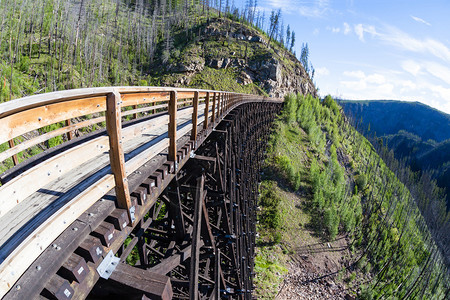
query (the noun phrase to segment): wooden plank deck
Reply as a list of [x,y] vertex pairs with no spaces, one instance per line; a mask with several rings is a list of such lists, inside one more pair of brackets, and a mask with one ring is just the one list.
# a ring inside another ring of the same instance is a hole
[[[98,183],[104,177],[111,173],[109,162],[108,146],[105,146],[100,153],[84,153],[90,159],[83,158],[84,162],[53,180],[27,197],[1,216],[0,221],[2,225],[0,229],[0,263],[31,233],[45,220],[87,188]],[[169,141],[167,132],[169,120],[168,115],[165,114],[146,121],[137,123],[123,129],[124,150],[126,163],[126,173],[128,174],[136,170],[142,163],[143,159],[147,160],[156,155],[168,147]],[[192,107],[178,110],[177,117],[177,138],[190,133],[192,126]],[[204,122],[204,114],[198,116],[198,123]],[[200,104],[199,109],[203,111],[205,104]]]

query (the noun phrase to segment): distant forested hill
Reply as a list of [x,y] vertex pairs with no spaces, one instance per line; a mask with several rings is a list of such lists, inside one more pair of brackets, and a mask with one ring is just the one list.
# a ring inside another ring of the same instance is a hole
[[418,136],[423,140],[433,139],[437,142],[441,142],[450,138],[450,115],[437,110],[418,102],[389,101],[384,100],[382,101],[339,101],[346,115],[350,116],[359,121],[362,117],[364,127],[368,129],[370,123],[370,131],[380,137],[386,135],[395,134],[402,130],[412,133]]
[[386,146],[393,150],[396,158],[406,160],[413,171],[430,171],[440,187],[445,188],[447,196],[447,208],[450,209],[450,115],[444,113],[418,102],[384,101],[341,101],[340,103],[344,111],[367,137],[375,137],[382,138]]

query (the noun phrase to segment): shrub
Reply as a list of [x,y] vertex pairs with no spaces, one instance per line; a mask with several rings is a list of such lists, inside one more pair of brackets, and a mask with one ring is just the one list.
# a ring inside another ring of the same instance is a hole
[[261,220],[263,225],[268,228],[276,229],[280,228],[282,221],[282,217],[280,209],[280,205],[281,199],[277,193],[275,187],[275,182],[264,182],[261,186],[261,191],[260,204],[263,208],[263,211],[261,215]]
[[145,80],[141,80],[143,79],[139,80],[139,81],[138,85],[141,86],[148,86],[149,85],[147,81]]
[[364,286],[361,288],[361,292],[359,296],[359,299],[366,300],[370,300],[374,299],[372,292],[368,286]]
[[281,242],[282,238],[282,234],[280,232],[276,232],[273,237],[273,240],[275,244],[279,244]]
[[323,194],[323,190],[318,190],[315,194],[314,192],[314,199],[313,197],[314,204],[319,208],[317,209],[322,210],[324,207],[325,203],[325,199]]
[[339,111],[339,107],[335,100],[329,95],[327,95],[324,100],[324,105],[328,107],[332,110],[335,115],[338,115]]
[[353,230],[355,226],[355,217],[353,211],[352,211],[348,209],[343,212],[342,221],[342,225],[344,226],[344,230],[347,232],[349,232]]
[[358,190],[364,190],[367,184],[367,180],[365,175],[363,174],[361,174],[356,177],[356,181],[355,182],[358,187]]
[[368,263],[364,266],[363,271],[365,273],[369,273],[371,271],[372,267],[370,262],[366,262]]
[[330,239],[334,239],[338,233],[339,219],[339,218],[333,205],[325,210],[324,217],[324,223],[329,235]]
[[368,257],[364,256],[357,262],[357,267],[358,269],[362,269],[365,265],[366,267],[367,262],[367,258]]
[[279,229],[281,226],[282,221],[281,214],[280,214],[278,206],[274,207],[272,207],[266,208],[263,214],[263,223],[266,227],[274,229]]
[[286,102],[284,112],[285,110],[285,119],[287,123],[295,122],[298,105],[297,100],[294,94],[290,94],[290,95],[286,97]]
[[296,172],[294,167],[290,159],[285,155],[283,155],[275,157],[275,162],[278,167],[285,177],[290,183],[292,187],[296,190],[300,187],[300,175],[298,171]]
[[299,171],[297,171],[296,175],[295,173],[294,184],[294,188],[296,191],[300,188],[301,182],[301,176]]
[[349,283],[353,282],[356,278],[356,274],[354,271],[346,280],[347,283]]
[[29,70],[30,61],[28,56],[22,56],[19,63],[19,67],[18,67],[21,72],[28,72]]

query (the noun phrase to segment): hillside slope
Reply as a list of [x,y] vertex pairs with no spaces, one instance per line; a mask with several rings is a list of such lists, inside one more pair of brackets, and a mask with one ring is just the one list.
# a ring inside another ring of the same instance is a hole
[[[184,40],[184,32],[178,32],[174,38],[174,46],[176,50],[172,52],[169,59],[164,63],[164,55],[160,55],[150,67],[149,74],[156,85],[191,87],[267,94],[272,97],[283,97],[289,93],[296,93],[316,95],[316,89],[309,76],[297,58],[277,43],[272,43],[269,48],[267,36],[260,31],[243,23],[226,18],[212,18],[199,26],[195,30],[202,33],[193,40]],[[161,48],[159,53],[163,54],[165,48]]]
[[374,136],[382,138],[386,146],[393,151],[397,159],[406,161],[413,171],[426,171],[431,172],[439,187],[444,188],[447,195],[447,210],[450,210],[450,115],[444,113],[423,104],[416,102],[384,101],[344,101],[339,101],[345,112],[368,138],[372,140]]
[[[276,123],[267,153],[265,177],[260,189],[261,196],[260,200],[258,253],[256,267],[257,297],[271,299],[277,296],[283,299],[398,299],[444,299],[448,290],[448,272],[443,254],[450,258],[450,253],[438,248],[432,237],[449,246],[447,214],[442,215],[441,223],[430,233],[412,194],[382,160],[370,143],[351,126],[334,100],[329,96],[323,100],[300,96],[288,96],[282,115]],[[283,275],[282,280],[276,274]]]
[[395,134],[402,130],[415,134],[425,141],[431,139],[437,142],[441,142],[450,138],[450,115],[437,110],[418,102],[392,101],[385,100],[383,101],[352,101],[342,100],[338,102],[343,108],[346,115],[353,118],[358,121],[362,119],[362,124],[366,132],[370,126],[370,132],[375,133],[379,137],[391,134]]
[[[51,0],[28,1],[17,7],[13,0],[7,0],[0,7],[3,18],[3,29],[0,35],[0,102],[35,94],[75,88],[107,86],[147,85],[203,88],[283,97],[288,92],[317,94],[314,85],[299,61],[277,41],[272,40],[270,46],[265,33],[245,21],[243,16],[228,13],[219,18],[217,10],[205,7],[205,3],[176,3],[169,8],[164,1],[150,3],[142,1],[135,2],[110,0],[61,1]],[[66,137],[62,134],[17,155],[19,162],[48,148],[62,143]],[[14,166],[11,158],[0,163],[0,173]],[[59,125],[41,128],[40,133],[56,130]],[[27,136],[14,138],[15,145],[21,143]],[[0,145],[0,152],[10,148],[7,142]],[[91,132],[91,128],[87,127],[77,133]]]

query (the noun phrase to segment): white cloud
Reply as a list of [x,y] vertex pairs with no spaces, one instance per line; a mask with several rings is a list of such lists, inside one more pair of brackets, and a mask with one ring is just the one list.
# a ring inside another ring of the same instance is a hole
[[[450,68],[433,62],[420,62],[405,61],[403,65],[407,62],[420,66],[420,72],[410,80],[405,80],[402,75],[394,70],[379,70],[378,72],[368,73],[358,70],[343,72],[342,75],[343,79],[339,80],[339,86],[338,97],[345,99],[364,99],[368,100],[383,99],[387,99],[409,101],[419,101],[450,114],[450,88],[448,84],[442,85],[436,82],[435,77],[450,83]],[[331,93],[322,88],[322,93]]]
[[393,83],[389,82],[384,75],[378,73],[374,73],[366,75],[363,71],[359,70],[355,71],[349,71],[343,72],[343,76],[345,76],[354,79],[352,80],[343,80],[339,83],[344,87],[348,89],[348,92],[344,94],[344,97],[350,97],[363,99],[369,97],[372,99],[383,99],[390,98],[393,92],[395,87]]
[[450,88],[446,88],[439,85],[434,85],[436,86],[431,86],[430,89],[431,90],[435,93],[437,97],[441,101],[435,101],[433,106],[445,112],[450,113],[450,101],[447,100],[450,99]]
[[[333,33],[341,33],[341,31],[344,35],[348,35],[352,30],[350,26],[346,21],[345,23],[344,21],[342,29],[341,27],[332,27],[328,26],[325,28]],[[360,27],[361,33],[363,36],[364,31],[364,27],[362,24],[358,24],[358,28]]]
[[328,68],[324,67],[320,67],[320,68],[315,69],[315,73],[317,77],[328,76],[330,74],[330,70],[329,72]]
[[432,55],[445,61],[450,62],[450,48],[449,48],[441,42],[430,38],[422,40],[417,39],[402,31],[396,28],[391,26],[386,26],[386,32],[376,34],[382,41],[405,50],[421,53],[427,53]]
[[399,80],[399,85],[405,90],[413,90],[417,89],[417,85],[413,82],[409,80],[401,80],[400,82]]
[[425,24],[426,25],[431,26],[431,24],[423,19],[415,16],[411,15],[411,17],[414,21]]
[[363,25],[361,24],[357,24],[356,26],[355,24],[354,30],[356,34],[361,41],[364,41],[364,32]]
[[444,66],[434,62],[426,62],[423,66],[426,71],[435,77],[445,82],[450,85],[450,68]]
[[347,71],[343,72],[343,75],[349,77],[353,77],[358,79],[362,79],[365,78],[365,73],[363,71],[359,70],[357,71]]
[[354,30],[359,39],[363,42],[365,41],[364,36],[364,35],[366,32],[371,34],[373,36],[379,35],[378,34],[374,26],[370,25],[361,24],[357,24],[355,25],[354,26]]
[[318,34],[319,36],[320,30],[319,28],[315,28],[313,32],[313,35],[317,36]]
[[273,8],[282,9],[282,11],[288,14],[300,14],[301,16],[310,17],[320,18],[325,16],[331,9],[330,4],[330,0],[320,0],[304,1],[296,2],[298,1],[275,0],[268,0],[269,5],[273,7]]
[[427,75],[427,73],[444,82],[450,85],[450,68],[436,62],[430,61],[417,62],[412,60],[406,60],[401,63],[402,69],[416,77],[422,75]]
[[343,25],[344,26],[343,33],[346,35],[350,33],[351,32],[351,28],[348,23],[344,22]]
[[[395,27],[391,26],[386,26],[380,30],[379,28],[378,30],[372,25],[360,24],[353,25],[353,30],[360,41],[364,42],[365,40],[366,33],[368,33],[373,37],[375,37],[388,44],[399,48],[403,50],[409,51],[417,53],[430,54],[449,63],[450,61],[450,48],[442,42],[431,38],[421,39],[417,39]],[[346,23],[344,23],[344,29],[340,31],[346,34],[351,33],[351,27]],[[408,72],[413,71],[410,68]]]
[[379,74],[370,74],[372,75],[368,75],[365,79],[368,83],[379,84],[384,84],[386,81],[385,77],[383,75]]
[[409,73],[410,73],[415,76],[417,76],[421,69],[421,68],[420,64],[416,62],[411,60],[406,60],[408,61],[403,61],[401,65],[403,69],[404,70]]

